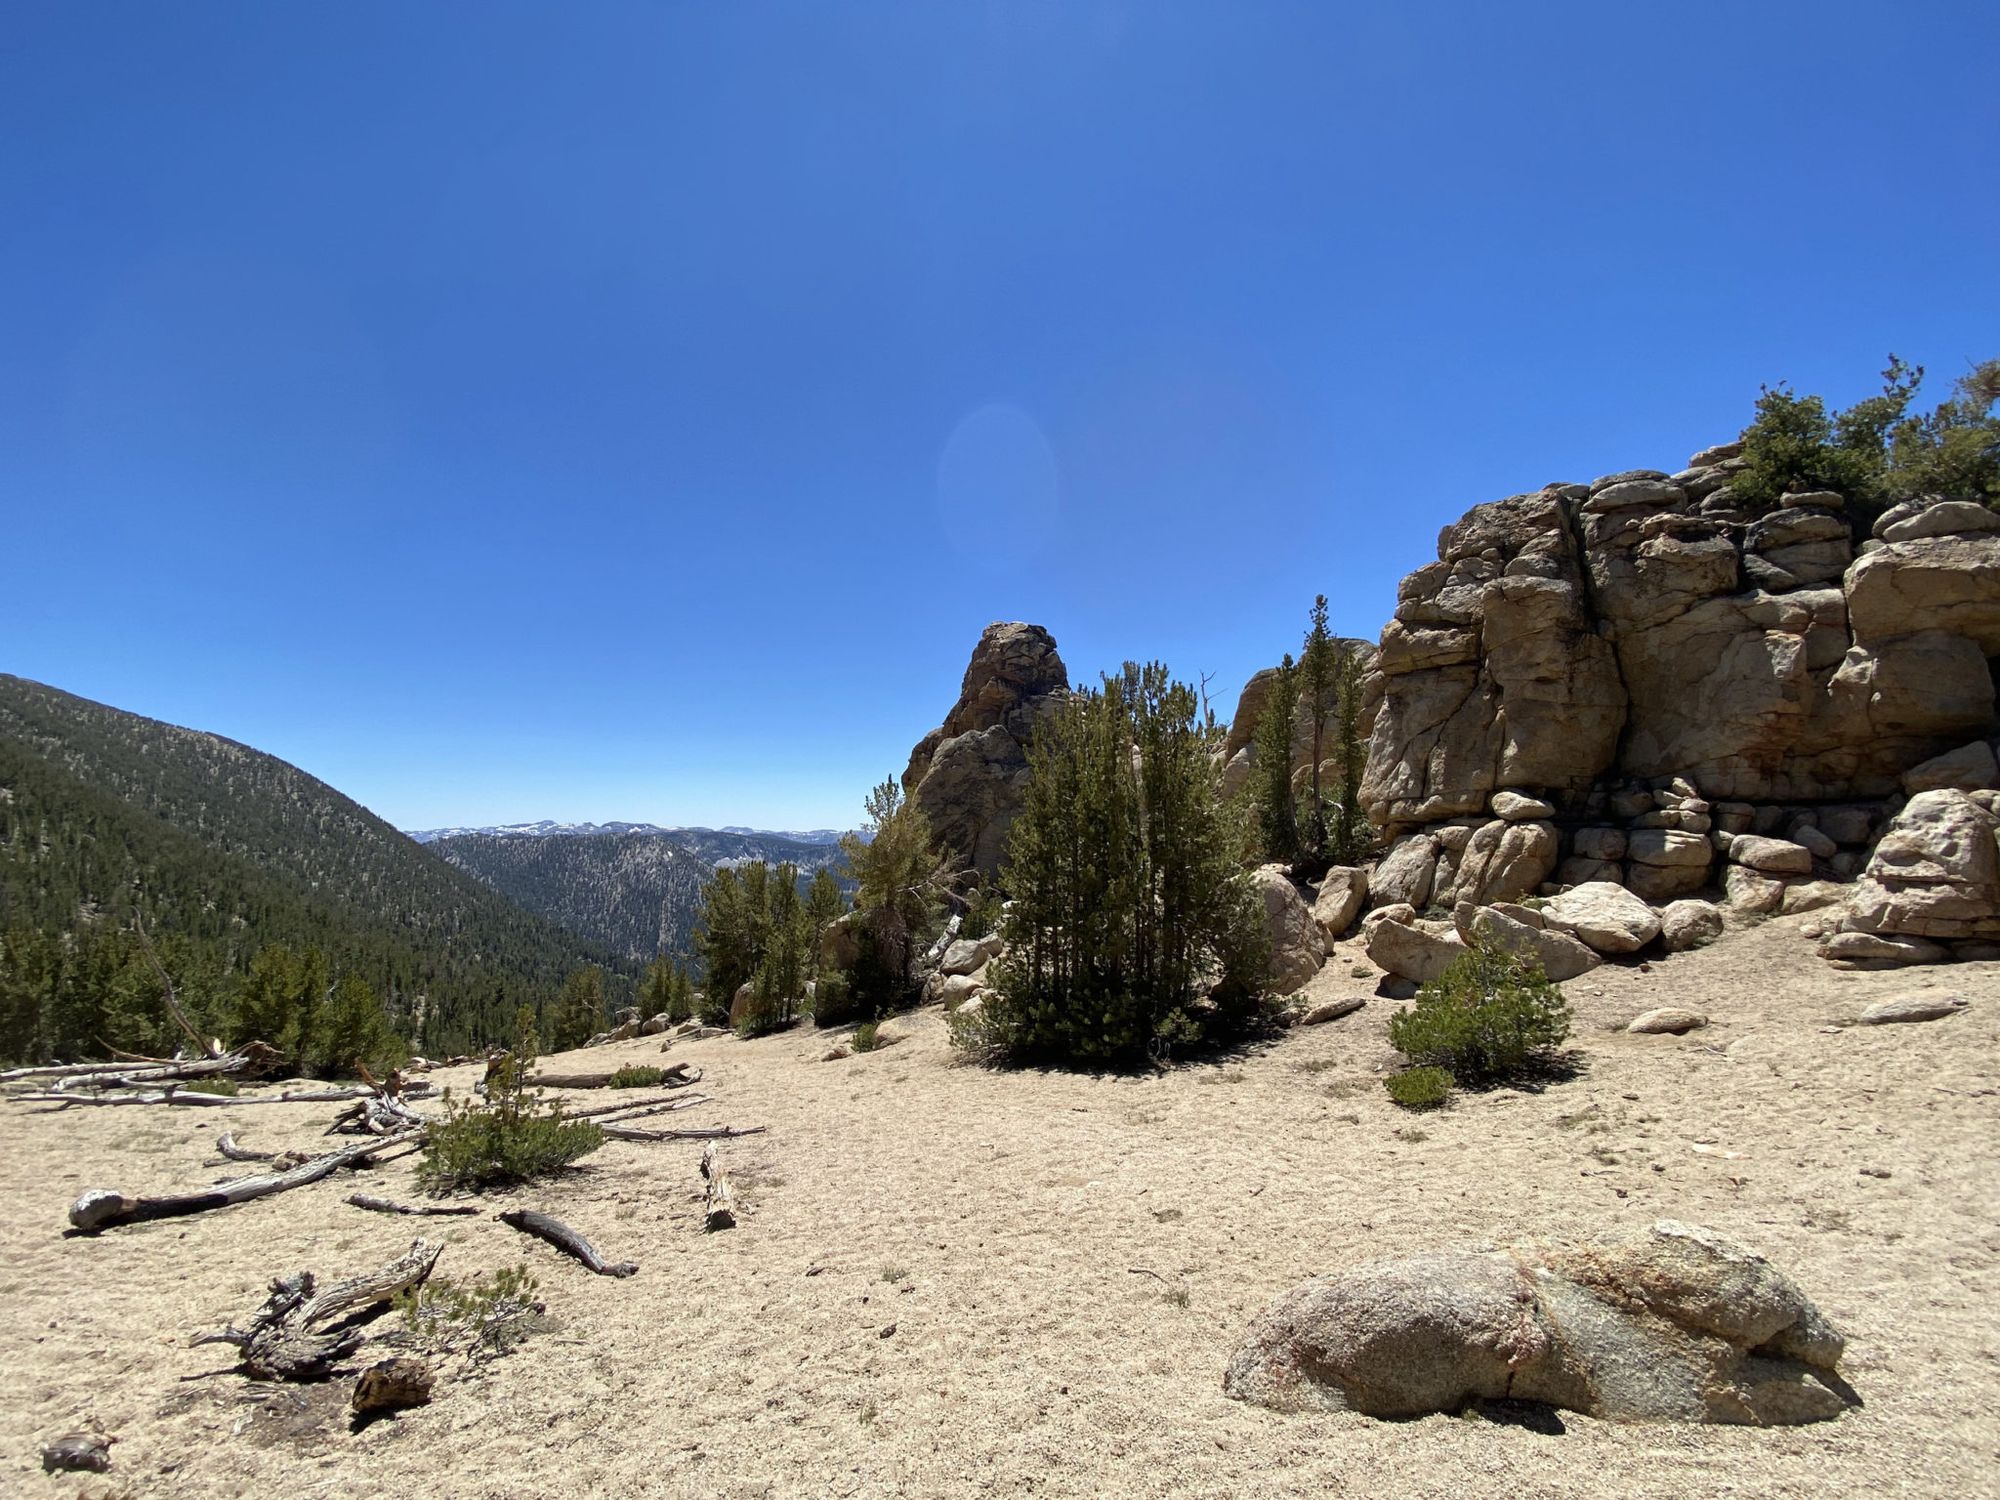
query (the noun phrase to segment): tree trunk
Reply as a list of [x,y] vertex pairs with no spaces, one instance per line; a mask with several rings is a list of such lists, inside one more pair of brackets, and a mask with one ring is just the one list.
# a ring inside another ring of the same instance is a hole
[[196,1338],[195,1343],[229,1342],[242,1350],[242,1368],[254,1378],[304,1380],[324,1376],[330,1367],[358,1349],[364,1334],[350,1323],[328,1329],[320,1326],[387,1301],[405,1288],[421,1284],[430,1274],[444,1246],[418,1239],[403,1257],[378,1271],[351,1278],[319,1291],[309,1270],[273,1281],[266,1302],[253,1317],[247,1331],[231,1328]]

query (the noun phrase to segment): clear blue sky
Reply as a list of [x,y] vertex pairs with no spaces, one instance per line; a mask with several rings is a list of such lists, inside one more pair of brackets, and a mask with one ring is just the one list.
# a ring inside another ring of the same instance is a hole
[[946,709],[979,628],[1004,617],[1049,625],[1076,677],[1145,656],[1234,689],[1295,642],[1312,594],[1326,591],[1342,632],[1373,636],[1439,530],[1475,502],[1622,467],[1666,466],[1738,430],[1766,379],[1853,400],[1893,350],[1932,368],[1928,397],[2000,342],[2000,3],[1058,4],[84,4],[0,4],[0,669],[240,739],[293,760],[405,826],[542,817],[840,825]]

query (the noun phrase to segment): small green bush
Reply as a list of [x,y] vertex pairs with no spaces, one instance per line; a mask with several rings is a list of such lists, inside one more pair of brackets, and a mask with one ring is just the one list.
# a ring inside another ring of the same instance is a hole
[[811,1013],[815,1024],[823,1028],[841,1025],[856,1018],[860,1011],[851,978],[846,972],[830,968],[822,971],[815,984]]
[[241,1092],[238,1083],[232,1079],[211,1077],[189,1080],[179,1086],[185,1092],[221,1096],[236,1096]]
[[1569,1035],[1569,1011],[1561,991],[1546,978],[1539,965],[1489,945],[1478,943],[1453,962],[1441,977],[1421,988],[1413,1007],[1391,1017],[1389,1041],[1416,1065],[1440,1068],[1467,1085],[1486,1084],[1518,1075],[1548,1056]]
[[664,1075],[661,1069],[656,1066],[623,1066],[611,1075],[608,1086],[615,1089],[645,1088],[658,1085]]
[[1455,1081],[1452,1074],[1444,1068],[1433,1066],[1417,1066],[1402,1070],[1384,1081],[1385,1087],[1393,1101],[1404,1108],[1418,1111],[1439,1108],[1447,1102]]
[[550,1176],[602,1146],[606,1136],[594,1123],[563,1120],[560,1104],[545,1105],[541,1095],[527,1087],[527,1078],[540,1048],[531,1023],[525,1015],[512,1052],[501,1055],[489,1069],[486,1104],[446,1099],[446,1117],[431,1125],[417,1172],[417,1181],[435,1196],[458,1189],[475,1190]]
[[401,1314],[410,1337],[427,1348],[440,1351],[465,1350],[475,1361],[508,1353],[529,1335],[551,1326],[536,1295],[537,1282],[525,1266],[503,1269],[463,1284],[439,1276],[395,1294],[392,1305]]
[[858,1025],[853,1035],[852,1045],[854,1052],[861,1053],[876,1050],[878,1046],[878,1023],[871,1021]]

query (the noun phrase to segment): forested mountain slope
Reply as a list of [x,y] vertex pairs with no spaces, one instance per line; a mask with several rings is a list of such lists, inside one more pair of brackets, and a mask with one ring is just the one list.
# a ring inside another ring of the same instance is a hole
[[845,881],[845,860],[836,846],[765,833],[684,828],[671,830],[546,834],[464,834],[441,837],[426,846],[460,869],[483,880],[517,904],[626,957],[645,960],[661,955],[690,955],[702,888],[718,866],[752,860],[795,865],[803,877],[828,867]]
[[0,675],[0,1056],[78,1055],[112,1045],[139,1051],[157,1044],[157,986],[128,932],[135,913],[143,915],[192,1005],[216,1031],[226,1031],[237,988],[256,951],[274,944],[320,949],[334,973],[358,974],[420,1045],[449,1050],[484,1039],[516,1005],[552,999],[570,969],[608,956],[423,849],[350,799],[289,764],[229,740],[133,715],[16,677]]

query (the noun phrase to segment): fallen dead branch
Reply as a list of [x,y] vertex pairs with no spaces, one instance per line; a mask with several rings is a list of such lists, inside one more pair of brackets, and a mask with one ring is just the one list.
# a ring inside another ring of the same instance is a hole
[[722,1140],[764,1133],[768,1127],[712,1127],[671,1130],[653,1130],[642,1127],[614,1123],[599,1126],[606,1137],[611,1139],[640,1142],[661,1142],[681,1140]]
[[[72,1093],[49,1091],[9,1095],[11,1102],[48,1104],[56,1106],[174,1105],[212,1107],[267,1105],[274,1104],[343,1102],[368,1097],[368,1091],[351,1087],[294,1091],[278,1094],[248,1095],[213,1094],[187,1088],[171,1087],[158,1091],[116,1094]],[[405,1091],[404,1099],[433,1097],[437,1091],[429,1086]]]
[[704,1206],[704,1228],[711,1231],[734,1227],[736,1222],[736,1207],[732,1192],[721,1164],[718,1145],[713,1139],[705,1146],[700,1162],[700,1172],[706,1183]]
[[150,1084],[205,1078],[256,1078],[275,1072],[284,1060],[281,1052],[260,1041],[253,1041],[220,1055],[184,1061],[107,1069],[88,1068],[65,1074],[49,1086],[54,1090],[136,1088]]
[[348,1195],[344,1201],[350,1205],[367,1210],[407,1216],[451,1216],[476,1214],[481,1210],[475,1205],[409,1205],[362,1193]]
[[628,1114],[632,1117],[661,1110],[675,1110],[693,1107],[709,1100],[709,1096],[665,1097],[656,1096],[648,1098],[576,1109],[565,1108],[562,1113],[566,1121]]
[[225,1131],[217,1138],[216,1149],[219,1155],[225,1159],[242,1162],[270,1161],[277,1153],[244,1147],[237,1142],[232,1131]]
[[503,1222],[520,1231],[540,1239],[578,1260],[596,1274],[617,1277],[630,1277],[640,1268],[633,1262],[607,1263],[588,1240],[561,1221],[532,1210],[507,1210],[496,1216]]
[[[539,1074],[526,1080],[528,1086],[579,1090],[610,1087],[613,1078],[624,1069],[614,1071],[562,1074]],[[688,1087],[701,1081],[702,1069],[686,1063],[676,1063],[662,1069],[658,1087],[671,1089]]]
[[371,1139],[348,1146],[282,1171],[239,1178],[196,1193],[137,1199],[110,1189],[90,1189],[77,1198],[68,1211],[69,1222],[78,1231],[91,1234],[106,1228],[217,1209],[285,1191],[317,1181],[342,1168],[358,1165],[397,1145],[421,1145],[421,1132],[405,1136]]
[[364,1334],[346,1315],[384,1303],[406,1288],[427,1280],[444,1246],[418,1239],[403,1257],[378,1271],[346,1279],[320,1292],[310,1271],[272,1281],[269,1297],[244,1331],[231,1327],[195,1338],[194,1344],[230,1343],[242,1351],[242,1368],[254,1378],[300,1380],[318,1378],[360,1346]]

